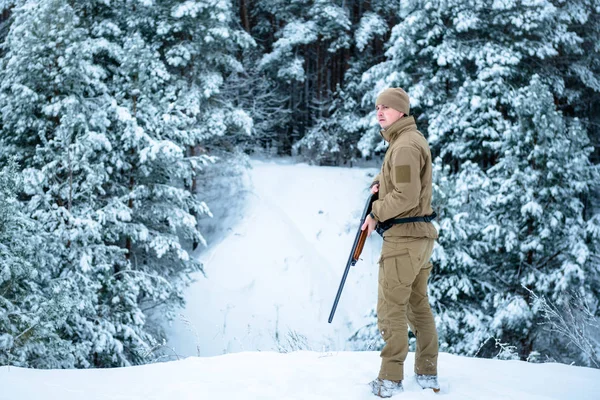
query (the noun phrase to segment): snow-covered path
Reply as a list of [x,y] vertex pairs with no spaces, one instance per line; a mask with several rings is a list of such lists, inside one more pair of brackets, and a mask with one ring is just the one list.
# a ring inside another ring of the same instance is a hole
[[[342,352],[338,353],[296,352],[288,354],[269,352],[246,352],[213,357],[194,357],[179,361],[126,368],[95,370],[29,370],[11,367],[0,367],[0,400],[265,400],[370,400],[377,399],[370,392],[367,384],[376,374],[379,364],[378,352]],[[440,382],[442,391],[438,394],[420,389],[414,381],[411,368],[406,367],[405,392],[392,398],[400,400],[436,399],[451,400],[483,399],[488,400],[598,400],[600,391],[600,370],[556,364],[533,364],[525,362],[467,358],[442,353],[440,357]],[[407,365],[413,366],[413,353],[409,353]]]
[[368,195],[368,186],[376,169],[322,167],[276,162],[253,161],[250,173],[249,204],[242,218],[225,239],[201,255],[207,277],[197,276],[197,280],[186,293],[188,305],[171,329],[169,346],[176,354],[186,356],[208,356],[240,351],[289,349],[344,350],[347,338],[366,322],[364,316],[376,301],[376,262],[380,246],[379,237],[370,239],[363,253],[363,259],[351,272],[333,323],[328,325],[327,319],[353,240],[360,212]]

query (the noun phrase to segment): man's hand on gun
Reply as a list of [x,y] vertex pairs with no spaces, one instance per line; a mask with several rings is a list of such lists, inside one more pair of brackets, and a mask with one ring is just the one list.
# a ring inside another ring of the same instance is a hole
[[[365,220],[365,221],[361,227],[362,232],[363,231],[368,228],[367,235],[369,237],[376,227],[377,221],[374,219],[369,215],[368,214]],[[379,190],[379,185],[378,183],[371,186],[371,193],[374,194],[378,192]]]

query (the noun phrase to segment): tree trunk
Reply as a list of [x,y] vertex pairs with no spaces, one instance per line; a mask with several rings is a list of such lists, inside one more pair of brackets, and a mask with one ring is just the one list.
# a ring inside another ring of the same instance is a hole
[[248,13],[247,0],[240,0],[240,5],[239,3],[240,11],[239,9],[241,23],[243,27],[246,32],[250,33],[251,28],[250,27],[250,22],[248,17]]
[[[133,160],[135,155],[135,151],[132,147],[131,151],[132,163],[132,170],[130,171],[129,182],[129,186],[128,186],[130,197],[129,195],[128,206],[131,209],[133,209],[133,198],[132,193],[134,189],[135,183],[133,174],[134,170],[133,168],[134,162]],[[125,247],[127,250],[126,259],[130,261],[132,249],[132,240],[130,236],[126,236],[126,242]],[[136,119],[137,109],[137,97],[135,94],[133,97],[133,118]],[[117,267],[115,264],[115,273],[119,272]]]

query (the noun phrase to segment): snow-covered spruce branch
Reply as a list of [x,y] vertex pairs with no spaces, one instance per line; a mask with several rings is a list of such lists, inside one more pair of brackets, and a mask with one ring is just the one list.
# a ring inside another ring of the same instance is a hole
[[166,284],[169,288],[170,289],[172,289],[172,286],[170,282],[163,277],[157,275],[153,275],[145,272],[144,271],[130,270],[122,270],[113,274],[112,276],[115,277],[124,273],[128,273],[139,274],[147,277],[151,279],[156,279]]
[[33,324],[18,335],[14,338],[14,341],[18,341],[17,340],[28,332],[30,331],[40,323],[39,318],[38,321],[37,321]]

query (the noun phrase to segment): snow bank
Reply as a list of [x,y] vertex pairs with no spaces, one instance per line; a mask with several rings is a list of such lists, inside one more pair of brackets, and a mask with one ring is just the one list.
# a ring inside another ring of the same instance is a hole
[[[31,370],[12,367],[0,367],[0,400],[171,400],[227,400],[231,399],[316,400],[371,400],[376,398],[370,393],[367,383],[376,375],[379,365],[378,352],[341,352],[337,353],[297,352],[286,354],[270,352],[246,352],[213,357],[189,358],[184,360],[127,368],[95,370]],[[600,370],[559,364],[534,364],[523,362],[468,358],[441,353],[439,358],[441,392],[437,395],[429,390],[422,390],[414,381],[412,370],[414,354],[409,353],[405,375],[405,392],[394,397],[398,399],[442,399],[447,400],[484,399],[488,400],[499,399],[537,400],[566,399],[590,400],[597,399],[600,392]]]

